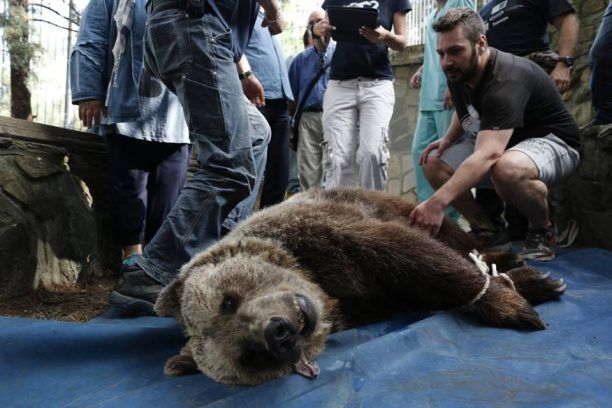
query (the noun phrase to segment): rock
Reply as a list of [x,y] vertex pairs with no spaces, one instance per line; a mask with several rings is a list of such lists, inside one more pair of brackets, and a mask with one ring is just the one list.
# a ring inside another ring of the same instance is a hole
[[23,294],[41,285],[47,288],[75,286],[81,274],[88,267],[96,248],[97,231],[95,215],[91,207],[91,199],[83,189],[81,181],[69,173],[62,150],[57,148],[16,142],[9,146],[11,150],[0,149],[0,263],[0,300]]
[[564,208],[566,215],[576,220],[580,228],[578,239],[578,244],[612,249],[612,125],[589,127],[582,130],[581,139],[581,161],[576,173],[567,184],[570,210],[568,215],[567,208]]
[[581,140],[581,162],[577,172],[581,180],[596,181],[609,182],[612,178],[612,126],[601,126],[597,127],[590,127],[582,131]]
[[36,232],[33,224],[15,202],[0,191],[0,300],[18,296],[31,291],[36,273],[36,259],[32,254],[36,253]]

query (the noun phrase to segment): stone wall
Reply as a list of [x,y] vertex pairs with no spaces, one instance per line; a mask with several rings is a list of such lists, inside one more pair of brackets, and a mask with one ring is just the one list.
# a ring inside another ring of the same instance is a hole
[[[390,129],[390,143],[391,156],[388,191],[412,200],[416,199],[413,169],[410,152],[418,111],[418,90],[410,88],[409,83],[411,77],[422,63],[423,51],[423,46],[414,46],[406,48],[402,53],[392,53],[392,61],[395,77],[396,103]],[[609,0],[569,0],[576,8],[580,26],[579,39],[575,55],[576,61],[572,74],[572,81],[571,88],[563,97],[580,126],[588,124],[591,120],[591,107],[589,81],[588,52],[599,26],[603,12]],[[555,39],[553,35],[553,49],[556,49]]]
[[566,196],[569,207],[568,212],[572,215],[568,218],[574,219],[579,227],[576,243],[580,245],[602,247],[612,250],[612,125],[594,127],[586,127],[581,134],[581,149],[582,159],[577,172],[572,177],[566,185],[567,191]]
[[411,153],[412,140],[418,115],[418,108],[419,90],[411,88],[409,84],[411,77],[422,64],[423,56],[423,46],[414,46],[406,48],[402,53],[392,53],[392,63],[394,68],[396,101],[390,127],[390,149],[391,155],[389,171],[389,180],[387,190],[392,193],[416,201],[415,183]]
[[118,250],[112,244],[111,234],[108,227],[106,163],[105,146],[102,139],[88,134],[9,118],[0,118],[0,301],[28,292],[37,287],[58,288],[73,286],[90,274],[108,273],[108,265],[119,263]]

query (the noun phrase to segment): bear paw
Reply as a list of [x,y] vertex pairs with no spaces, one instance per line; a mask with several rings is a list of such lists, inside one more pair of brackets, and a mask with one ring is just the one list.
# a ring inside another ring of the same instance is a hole
[[167,360],[164,369],[164,373],[169,376],[180,376],[192,374],[198,372],[197,365],[191,356],[183,355],[175,355]]
[[537,305],[547,301],[559,298],[565,291],[567,286],[563,279],[554,279],[550,277],[550,273],[542,273],[530,267],[524,267],[516,268],[506,272],[508,276],[512,279],[518,292],[532,305]]

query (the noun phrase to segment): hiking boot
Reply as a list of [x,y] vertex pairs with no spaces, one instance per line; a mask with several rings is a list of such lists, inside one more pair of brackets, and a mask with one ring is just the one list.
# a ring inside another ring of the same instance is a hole
[[554,225],[548,227],[534,228],[528,228],[527,236],[523,248],[520,254],[525,260],[546,261],[554,259],[555,255],[554,247],[556,243],[557,239],[556,229]]
[[120,269],[121,275],[118,283],[110,294],[109,299],[110,304],[121,309],[125,314],[136,315],[156,315],[153,308],[159,294],[163,287],[163,285],[148,276],[135,262],[137,258],[130,260],[129,258],[123,261]]
[[511,250],[512,244],[505,230],[489,230],[474,228],[473,227],[469,233],[477,242],[477,249],[485,251],[500,251],[507,252]]

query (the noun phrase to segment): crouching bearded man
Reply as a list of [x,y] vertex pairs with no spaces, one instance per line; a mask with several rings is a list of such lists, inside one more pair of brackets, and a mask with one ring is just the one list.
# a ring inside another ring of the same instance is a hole
[[529,228],[522,252],[524,259],[553,260],[556,231],[550,219],[547,199],[549,187],[565,180],[573,173],[579,162],[579,130],[550,77],[538,66],[529,60],[488,47],[484,23],[478,13],[468,8],[460,8],[451,10],[432,26],[437,34],[437,49],[456,110],[449,128],[443,138],[430,144],[420,157],[420,163],[428,180],[437,191],[431,198],[418,205],[410,215],[411,222],[436,236],[444,216],[444,209],[451,204],[470,222],[472,232],[485,248],[508,249],[510,245],[507,236],[499,236],[494,225],[474,199],[470,190],[475,186],[494,188],[505,201],[513,204],[528,218]]

